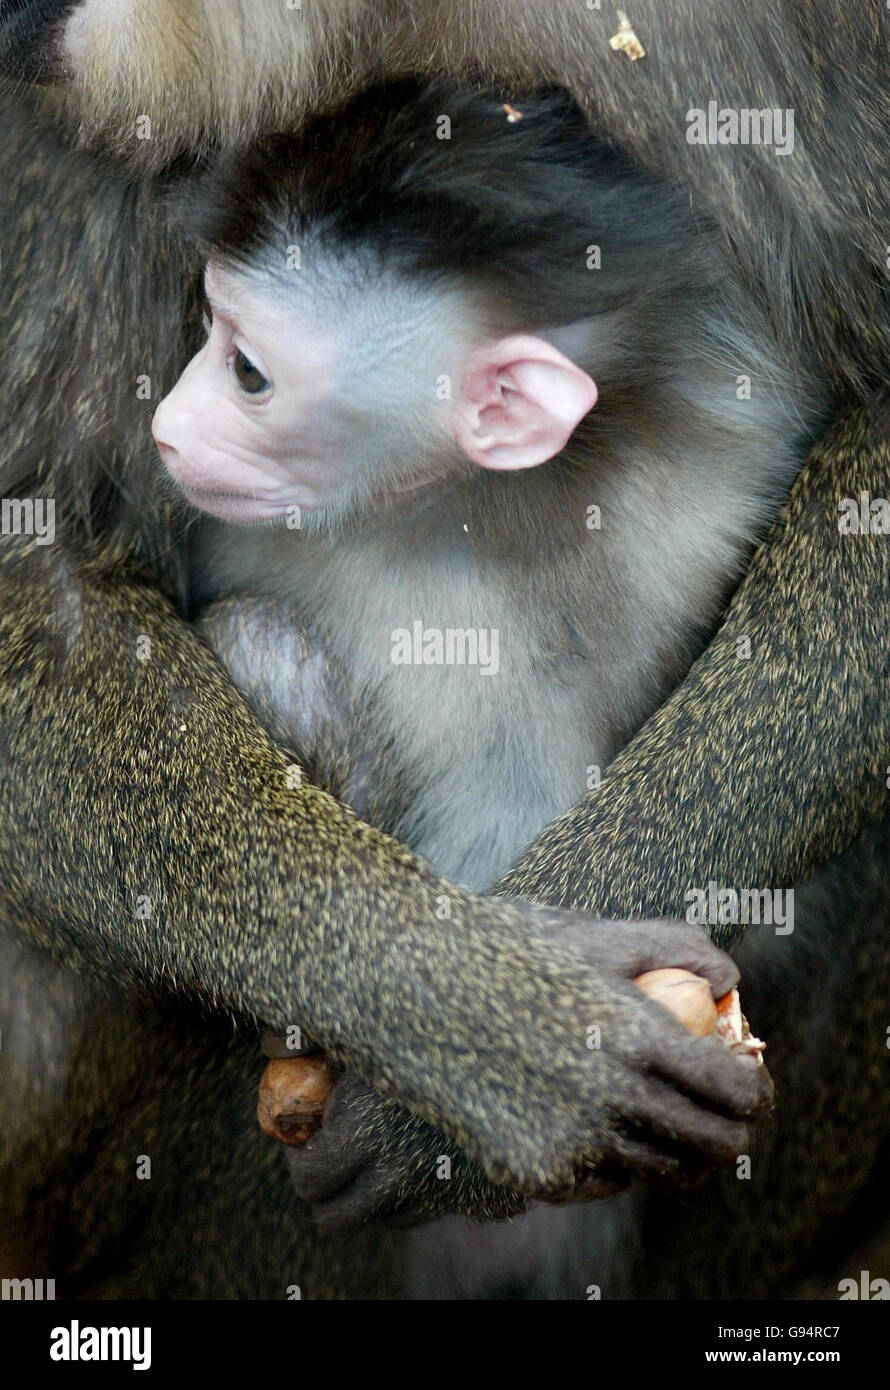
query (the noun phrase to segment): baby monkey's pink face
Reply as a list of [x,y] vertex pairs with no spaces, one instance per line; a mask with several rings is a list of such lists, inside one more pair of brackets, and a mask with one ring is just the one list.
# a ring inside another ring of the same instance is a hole
[[232,521],[252,521],[275,518],[294,505],[313,509],[329,502],[338,485],[337,471],[330,465],[336,444],[336,412],[331,409],[337,336],[317,330],[300,332],[295,313],[218,267],[209,267],[205,277],[207,339],[155,413],[152,430],[165,465],[190,502],[200,509]]
[[195,507],[230,522],[260,522],[282,517],[293,507],[339,515],[384,504],[387,498],[472,464],[498,470],[533,467],[558,453],[597,398],[593,380],[545,339],[523,333],[492,339],[472,336],[473,312],[460,293],[379,280],[316,303],[311,294],[276,294],[258,277],[242,276],[212,261],[205,275],[208,338],[154,414],[153,434],[170,475]]

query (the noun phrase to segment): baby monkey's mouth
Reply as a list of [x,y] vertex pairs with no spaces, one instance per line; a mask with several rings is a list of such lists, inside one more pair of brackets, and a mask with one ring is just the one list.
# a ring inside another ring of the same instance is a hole
[[180,484],[181,490],[191,496],[210,499],[257,501],[261,500],[254,491],[194,487],[184,484]]
[[276,500],[259,495],[255,492],[224,490],[201,489],[178,484],[179,490],[186,501],[199,510],[224,521],[243,524],[256,523],[278,519],[286,513],[291,504],[288,500]]

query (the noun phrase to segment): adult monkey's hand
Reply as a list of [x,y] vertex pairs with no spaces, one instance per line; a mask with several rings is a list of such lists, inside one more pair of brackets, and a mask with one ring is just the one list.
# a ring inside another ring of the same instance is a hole
[[[315,1219],[324,1230],[341,1229],[382,1215],[406,1222],[456,1211],[478,1217],[504,1217],[522,1208],[522,1195],[574,1200],[610,1196],[633,1177],[688,1186],[717,1164],[732,1163],[747,1145],[747,1123],[770,1106],[773,1086],[764,1068],[732,1054],[714,1038],[694,1038],[661,1007],[645,1000],[631,981],[642,972],[675,964],[703,976],[717,998],[738,982],[738,970],[698,927],[677,923],[568,920],[556,913],[541,922],[542,933],[597,972],[611,1021],[592,1051],[605,1096],[595,1116],[597,1138],[565,1184],[523,1183],[521,1193],[493,1183],[445,1136],[414,1120],[399,1124],[397,1109],[349,1072],[339,1079],[325,1108],[322,1124],[304,1146],[288,1149],[288,1164],[299,1196],[315,1204]],[[548,1077],[549,1060],[544,1036],[538,1077],[528,1079],[530,1091]],[[286,1049],[272,1047],[274,1055],[285,1055]]]

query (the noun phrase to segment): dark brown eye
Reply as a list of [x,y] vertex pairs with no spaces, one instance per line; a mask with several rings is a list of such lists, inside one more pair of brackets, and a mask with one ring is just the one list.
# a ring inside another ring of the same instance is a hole
[[233,363],[235,375],[241,389],[250,394],[258,394],[269,388],[269,382],[240,349],[236,348]]

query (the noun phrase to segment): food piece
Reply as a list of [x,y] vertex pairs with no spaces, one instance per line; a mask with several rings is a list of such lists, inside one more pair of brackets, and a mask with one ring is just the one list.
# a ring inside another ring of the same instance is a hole
[[682,969],[669,968],[645,972],[637,977],[634,982],[647,996],[672,1012],[685,1027],[696,1036],[705,1036],[715,1031],[717,1024],[717,1010],[710,987],[702,977]]
[[716,1030],[719,1036],[726,1042],[731,1045],[741,1041],[743,1033],[742,1017],[738,995],[738,991],[734,989],[717,1001],[717,1017]]
[[627,16],[623,11],[618,10],[619,24],[617,33],[609,41],[610,47],[614,50],[622,52],[633,62],[645,57],[645,50],[639,40]]
[[747,1019],[741,1011],[738,990],[734,989],[717,1001],[717,1016],[716,1032],[726,1044],[740,1050],[743,1054],[756,1056],[762,1064],[762,1054],[766,1047],[766,1043],[752,1035]]
[[699,1037],[716,1033],[726,1045],[738,1050],[741,1054],[755,1056],[760,1063],[766,1044],[752,1035],[747,1020],[741,1011],[738,990],[734,988],[714,1003],[710,987],[703,978],[685,970],[669,968],[645,972],[636,978],[635,983],[646,995],[672,1012],[690,1032]]
[[320,1126],[326,1102],[337,1079],[337,1071],[323,1053],[270,1060],[261,1078],[257,1114],[260,1126],[267,1135],[287,1145],[302,1146]]

